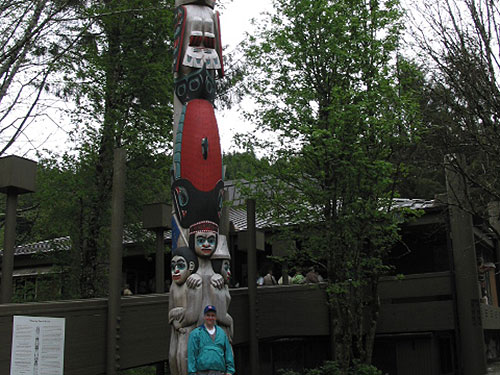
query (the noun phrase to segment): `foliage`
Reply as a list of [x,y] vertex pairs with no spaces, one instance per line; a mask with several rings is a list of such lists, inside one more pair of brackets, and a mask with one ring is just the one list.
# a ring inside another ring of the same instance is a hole
[[[345,372],[342,371],[339,366],[337,362],[328,361],[318,368],[306,370],[303,375],[382,375],[382,372],[378,370],[374,367],[370,365],[362,364],[356,364],[351,367]],[[281,375],[300,375],[300,373],[294,371],[288,370],[282,370],[278,373]]]
[[[93,297],[105,293],[107,261],[107,252],[102,250],[109,248],[110,205],[113,161],[113,150],[117,147],[125,147],[128,157],[127,164],[136,168],[129,168],[127,186],[131,187],[125,197],[134,203],[127,212],[127,219],[132,218],[137,223],[142,200],[149,192],[160,191],[164,192],[156,200],[165,199],[165,159],[160,152],[171,138],[170,123],[164,119],[171,118],[173,109],[171,101],[172,79],[170,72],[170,47],[173,14],[170,2],[159,0],[139,1],[138,0],[94,2],[86,11],[98,19],[96,27],[88,32],[85,43],[77,56],[72,56],[66,68],[66,91],[76,100],[78,107],[72,115],[75,121],[82,122],[86,125],[73,135],[79,139],[79,164],[87,175],[78,217],[77,231],[71,233],[75,249],[80,256],[80,289],[83,297]],[[155,173],[146,168],[153,165],[161,167],[155,171],[162,180],[153,182],[152,178]],[[136,187],[141,190],[138,197],[134,195]]]
[[120,375],[152,375],[156,374],[156,367],[152,366],[147,366],[149,367],[144,367],[138,368],[122,371],[119,372]]
[[442,164],[443,156],[436,147],[440,145],[442,141],[440,134],[430,127],[422,125],[430,121],[439,124],[446,120],[441,109],[434,98],[427,79],[424,73],[425,67],[415,61],[398,57],[398,74],[399,90],[408,97],[413,97],[416,108],[414,112],[421,125],[417,128],[412,129],[412,136],[415,141],[396,149],[392,159],[403,161],[404,165],[400,166],[400,172],[405,177],[398,181],[398,191],[403,198],[434,199],[437,195],[446,192],[444,170]]
[[[127,179],[125,201],[125,220],[127,240],[132,240],[137,244],[148,243],[140,224],[143,204],[169,200],[170,153],[173,80],[171,71],[173,18],[173,2],[162,0],[114,0],[72,1],[56,2],[66,6],[64,16],[57,28],[48,28],[38,46],[48,57],[53,49],[45,48],[44,42],[56,42],[60,48],[70,44],[76,48],[68,48],[50,63],[50,71],[58,74],[58,84],[46,84],[43,89],[62,100],[75,104],[68,107],[67,117],[76,126],[70,137],[76,148],[62,155],[56,155],[40,160],[36,193],[20,197],[20,208],[23,218],[18,226],[18,243],[33,242],[70,235],[73,245],[72,252],[61,253],[58,267],[71,268],[70,280],[63,280],[73,296],[94,297],[106,294],[107,253],[109,237],[113,149],[121,146],[127,150]],[[241,70],[236,62],[228,65],[226,81],[218,83],[222,90],[218,104],[234,95],[228,88],[230,83],[241,78]],[[37,46],[31,44],[27,46],[29,56]],[[50,1],[42,1],[40,5],[49,6]],[[27,6],[34,6],[35,2],[25,2]],[[57,37],[67,38],[62,43]]]
[[[489,202],[500,200],[500,165],[498,157],[500,141],[499,125],[500,91],[498,49],[500,38],[498,31],[500,24],[500,10],[495,2],[484,0],[448,0],[427,2],[424,6],[416,6],[415,17],[425,21],[414,25],[413,32],[429,82],[426,89],[429,100],[426,107],[425,125],[431,141],[429,148],[442,169],[447,168],[460,176],[467,190],[462,198],[459,193],[455,198],[462,209],[483,218],[487,222],[488,217],[487,208]],[[448,154],[446,165],[444,161]]]
[[[257,126],[255,132],[238,136],[240,143],[266,156],[269,162],[262,164],[256,174],[246,177],[259,182],[246,193],[256,195],[262,213],[282,228],[282,237],[295,241],[290,258],[299,253],[324,266],[329,280],[328,290],[335,339],[332,345],[340,368],[346,370],[355,358],[369,364],[378,309],[377,280],[388,269],[383,263],[384,256],[398,237],[398,226],[402,213],[393,209],[392,204],[398,179],[404,175],[404,168],[398,155],[405,146],[415,141],[419,120],[414,92],[403,89],[399,77],[397,52],[402,28],[397,1],[305,1],[274,0],[275,13],[259,24],[256,35],[249,37],[245,49],[249,73],[245,86],[256,102],[256,108],[246,117]],[[362,319],[369,306],[370,320]]]
[[[31,142],[26,133],[28,126],[41,126],[37,118],[45,117],[46,121],[51,119],[49,114],[54,102],[48,99],[47,91],[59,84],[56,72],[59,61],[76,48],[82,36],[82,31],[91,24],[92,20],[82,23],[77,17],[77,10],[83,2],[78,0],[53,0],[31,1],[0,0],[0,43],[2,50],[0,57],[0,157],[21,137],[26,138],[27,144]],[[82,28],[74,28],[77,24]]]
[[268,160],[262,159],[258,159],[253,151],[248,152],[237,152],[225,154],[223,156],[223,164],[226,169],[225,172],[225,180],[236,180],[242,178],[258,169],[260,165],[266,165]]
[[171,72],[171,56],[173,3],[161,0],[96,1],[79,3],[73,10],[79,21],[72,23],[69,30],[83,34],[77,48],[66,51],[52,68],[61,73],[64,83],[49,89],[64,100],[75,100],[76,106],[67,113],[77,127],[72,136],[78,148],[54,159],[39,160],[38,191],[23,198],[19,207],[32,207],[24,213],[26,224],[21,234],[32,242],[70,235],[73,244],[72,251],[60,262],[72,269],[71,275],[72,295],[83,297],[94,297],[106,294],[107,254],[110,228],[113,151],[117,146],[127,150],[127,172],[125,224],[128,228],[126,237],[139,241],[145,232],[139,228],[143,204],[169,200],[169,179],[170,157],[165,152],[171,139],[171,130],[173,79]]

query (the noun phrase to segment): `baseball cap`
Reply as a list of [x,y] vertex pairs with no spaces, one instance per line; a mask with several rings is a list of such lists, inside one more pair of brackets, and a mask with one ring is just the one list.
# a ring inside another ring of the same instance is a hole
[[212,305],[207,305],[204,309],[204,314],[206,314],[206,313],[211,311],[215,313],[216,313],[216,308]]

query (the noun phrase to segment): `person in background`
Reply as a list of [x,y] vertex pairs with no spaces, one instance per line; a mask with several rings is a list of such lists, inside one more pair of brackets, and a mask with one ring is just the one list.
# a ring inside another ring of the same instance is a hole
[[124,288],[122,292],[122,295],[125,296],[129,296],[133,295],[132,290],[131,292],[129,284],[125,284]]
[[271,268],[269,268],[267,274],[264,276],[263,285],[269,286],[267,285],[277,285],[277,283],[275,277],[273,276],[273,272]]
[[301,284],[305,283],[305,278],[302,274],[300,270],[298,269],[292,278],[291,283],[294,284]]
[[312,267],[310,267],[308,272],[305,277],[305,282],[308,283],[318,283],[323,281],[323,279],[316,271],[313,265]]
[[258,273],[256,278],[256,282],[257,286],[262,286],[264,283],[264,277],[262,276]]
[[[281,276],[278,281],[278,285],[283,285],[285,284],[283,276]],[[291,279],[289,275],[288,274],[284,275],[286,276],[286,280],[287,280],[286,284],[291,284]]]

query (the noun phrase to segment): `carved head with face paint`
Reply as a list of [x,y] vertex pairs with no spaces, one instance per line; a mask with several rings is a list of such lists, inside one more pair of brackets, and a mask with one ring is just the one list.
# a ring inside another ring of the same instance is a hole
[[190,226],[189,231],[189,243],[191,250],[192,248],[198,257],[205,258],[210,258],[212,254],[213,254],[217,247],[218,235],[218,226],[216,223],[208,221],[204,221],[196,223]]
[[229,285],[230,279],[231,278],[230,261],[229,259],[215,259],[217,260],[212,260],[212,267],[215,273],[217,273],[223,276],[225,284]]
[[171,270],[172,280],[179,286],[183,284],[192,273],[195,273],[198,268],[198,262],[197,258],[189,247],[180,247],[172,250]]

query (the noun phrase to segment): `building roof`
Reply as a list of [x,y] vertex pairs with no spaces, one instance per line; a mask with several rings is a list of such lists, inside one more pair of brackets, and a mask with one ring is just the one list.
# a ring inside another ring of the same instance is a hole
[[[236,232],[243,231],[247,231],[247,215],[246,208],[230,208],[229,214],[230,222],[232,222]],[[272,226],[270,222],[262,218],[256,217],[256,228],[259,229]]]
[[[230,181],[226,183],[227,199],[233,205],[229,209],[229,218],[233,225],[236,232],[247,231],[247,213],[244,205],[245,201],[234,184]],[[71,250],[71,240],[69,236],[63,237],[17,246],[14,251],[15,256],[39,253],[45,253],[57,250]],[[410,199],[395,198],[394,202],[397,208],[406,208],[414,210],[430,210],[443,207],[443,203],[436,200]],[[272,222],[263,218],[256,217],[256,229],[262,229],[272,227]],[[124,236],[124,244],[129,245],[135,243],[131,235],[125,231]],[[164,232],[165,240],[171,240],[171,231],[169,230]],[[0,256],[4,254],[0,249]]]
[[444,206],[443,202],[433,199],[434,200],[414,199],[410,199],[396,198],[392,200],[397,208],[407,208],[415,210],[426,210],[440,208]]
[[[38,253],[45,253],[50,251],[59,250],[69,250],[71,247],[71,240],[69,236],[64,236],[66,237],[61,237],[42,241],[34,243],[26,244],[17,246],[14,250],[14,256],[22,255],[26,255]],[[3,255],[3,250],[0,249],[0,255]]]
[[[395,198],[393,201],[396,208],[402,209],[404,208],[414,210],[429,210],[442,208],[444,204],[436,200],[410,199]],[[239,196],[237,200],[239,207],[231,207],[229,215],[230,216],[230,220],[233,224],[236,231],[247,231],[247,217],[246,208],[241,206],[245,202]],[[261,229],[273,226],[270,220],[263,218],[256,217],[256,228]]]

